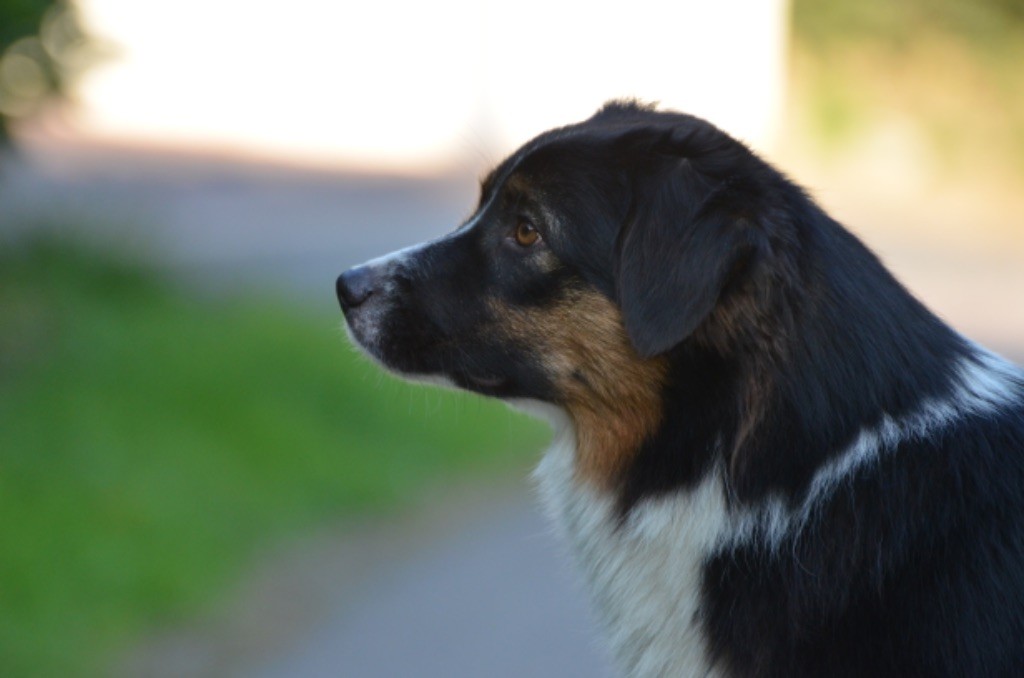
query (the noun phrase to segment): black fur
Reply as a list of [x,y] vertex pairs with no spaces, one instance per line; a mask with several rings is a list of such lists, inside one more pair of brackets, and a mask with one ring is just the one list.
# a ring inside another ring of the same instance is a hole
[[886,451],[881,462],[838,488],[824,506],[822,518],[772,552],[754,542],[720,553],[706,565],[704,621],[713,653],[736,675],[783,676],[1020,676],[1024,667],[1024,574],[1022,567],[1021,490],[1024,478],[1018,450],[1024,449],[1024,408],[1019,406],[995,416],[969,418],[934,437],[906,442]]
[[[475,300],[488,294],[515,306],[543,308],[555,291],[587,285],[616,302],[638,357],[660,356],[668,364],[660,423],[614,480],[612,488],[623,519],[646,500],[692,489],[714,469],[723,469],[732,508],[754,511],[773,500],[794,511],[806,500],[816,474],[847,451],[861,432],[912,416],[928,404],[957,401],[964,389],[960,369],[985,362],[982,354],[923,307],[892,277],[873,254],[794,185],[738,142],[700,119],[616,102],[585,122],[541,135],[498,167],[484,182],[476,224],[430,255],[411,272],[399,266],[395,276],[412,287],[388,319],[388,342],[374,349],[384,362],[405,372],[446,374],[460,385],[489,395],[558,401],[558,392],[529,346],[496,343],[476,331],[487,316]],[[775,545],[754,537],[713,553],[704,568],[700,624],[716,667],[735,676],[1024,676],[1024,377],[1008,369],[999,376],[1008,402],[958,416],[942,426],[879,447],[875,462],[858,467],[822,499],[813,519]],[[543,270],[503,249],[501,237],[522,217],[536,222],[559,266]],[[543,189],[535,195],[514,195],[504,189],[514,174]]]

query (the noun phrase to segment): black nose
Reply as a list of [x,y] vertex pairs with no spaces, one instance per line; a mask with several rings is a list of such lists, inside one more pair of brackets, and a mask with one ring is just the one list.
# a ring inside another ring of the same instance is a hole
[[368,266],[360,266],[349,270],[340,275],[336,282],[336,290],[339,301],[343,310],[354,308],[364,303],[374,292],[377,276],[375,270]]

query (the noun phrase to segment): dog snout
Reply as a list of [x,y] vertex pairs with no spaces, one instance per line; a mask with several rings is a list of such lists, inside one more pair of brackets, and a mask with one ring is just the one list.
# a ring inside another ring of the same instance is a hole
[[374,266],[363,265],[348,270],[340,275],[336,282],[336,288],[337,296],[343,310],[349,310],[358,307],[367,301],[378,289],[381,277],[378,270]]

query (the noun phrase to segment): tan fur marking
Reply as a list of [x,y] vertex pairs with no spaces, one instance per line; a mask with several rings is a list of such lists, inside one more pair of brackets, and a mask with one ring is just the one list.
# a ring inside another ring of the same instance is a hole
[[507,191],[524,194],[531,192],[531,185],[529,181],[519,173],[514,173],[505,181],[504,188]]
[[577,436],[577,471],[582,478],[600,487],[610,487],[627,461],[635,454],[643,440],[658,425],[661,415],[661,389],[665,380],[666,365],[663,359],[642,359],[634,351],[623,326],[620,312],[612,302],[595,291],[571,290],[553,306],[540,309],[515,308],[493,299],[490,305],[497,319],[497,331],[506,337],[536,350],[536,355],[559,392],[561,403],[570,414]]

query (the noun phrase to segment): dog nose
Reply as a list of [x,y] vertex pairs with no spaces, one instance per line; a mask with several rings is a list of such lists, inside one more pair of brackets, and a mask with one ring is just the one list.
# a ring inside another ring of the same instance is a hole
[[343,310],[355,308],[361,305],[373,294],[377,280],[376,270],[369,266],[360,266],[351,269],[341,274],[336,281],[336,293]]

